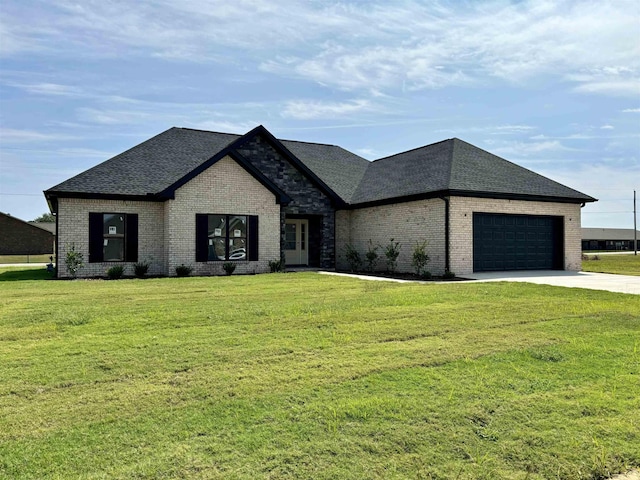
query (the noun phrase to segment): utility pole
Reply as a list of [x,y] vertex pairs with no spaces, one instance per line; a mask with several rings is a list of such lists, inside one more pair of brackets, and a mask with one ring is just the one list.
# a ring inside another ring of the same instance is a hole
[[636,190],[634,190],[634,255],[638,256],[637,255],[637,248],[638,244],[637,237],[637,227],[636,206]]

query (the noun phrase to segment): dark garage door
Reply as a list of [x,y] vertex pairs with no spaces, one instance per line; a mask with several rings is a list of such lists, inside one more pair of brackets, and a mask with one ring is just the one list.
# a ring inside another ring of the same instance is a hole
[[489,271],[524,270],[547,269],[563,269],[563,217],[473,213],[473,253],[474,272]]

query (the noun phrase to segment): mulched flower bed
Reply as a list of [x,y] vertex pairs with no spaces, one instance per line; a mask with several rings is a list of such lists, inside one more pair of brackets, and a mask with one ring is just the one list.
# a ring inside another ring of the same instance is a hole
[[377,272],[361,271],[356,272],[341,270],[336,270],[337,273],[353,274],[385,278],[413,281],[425,281],[430,282],[449,281],[466,281],[469,279],[458,277],[445,278],[441,276],[433,276],[430,278],[424,278],[414,273],[390,272],[375,271]]

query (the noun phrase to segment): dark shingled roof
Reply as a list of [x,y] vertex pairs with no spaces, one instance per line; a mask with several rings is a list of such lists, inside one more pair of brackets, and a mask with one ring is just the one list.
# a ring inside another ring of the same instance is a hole
[[[510,162],[458,139],[454,138],[370,162],[338,146],[285,140],[279,142],[347,204],[391,203],[395,200],[439,194],[496,195],[579,202],[589,202],[595,199]],[[58,195],[92,195],[139,196],[158,195],[184,178],[204,163],[245,136],[174,127],[46,191],[47,198]]]
[[349,203],[370,164],[369,161],[338,146],[322,144],[315,144],[303,142],[282,140],[281,143],[300,160],[347,203]]
[[239,135],[216,133],[174,127],[122,153],[51,188],[47,192],[142,196],[159,193],[186,175],[239,137]]
[[438,192],[490,194],[509,195],[578,200],[585,202],[594,201],[595,199],[483,150],[459,139],[454,138],[374,161],[368,169],[361,183],[352,199],[352,203],[364,203],[377,202],[400,197],[416,196]]

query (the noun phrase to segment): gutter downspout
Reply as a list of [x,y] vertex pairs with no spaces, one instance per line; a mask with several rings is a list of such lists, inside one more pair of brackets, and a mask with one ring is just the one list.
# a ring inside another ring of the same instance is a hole
[[450,233],[450,223],[449,219],[450,215],[450,201],[449,197],[440,197],[445,203],[445,273],[450,271],[450,247],[449,243]]

